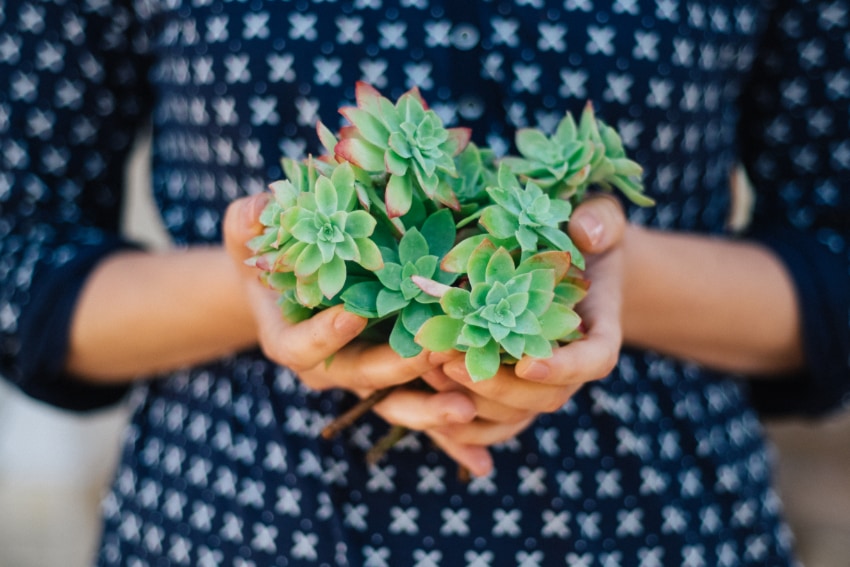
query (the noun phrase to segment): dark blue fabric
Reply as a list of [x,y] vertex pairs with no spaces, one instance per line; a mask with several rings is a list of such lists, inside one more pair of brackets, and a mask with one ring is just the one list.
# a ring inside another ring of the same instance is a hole
[[107,243],[87,250],[72,261],[47,273],[32,284],[32,304],[35,308],[26,311],[19,321],[21,342],[31,347],[21,350],[20,361],[21,375],[30,379],[22,379],[17,384],[23,392],[33,398],[62,409],[76,411],[85,411],[113,405],[124,398],[129,389],[128,385],[107,386],[87,383],[67,374],[64,370],[65,357],[67,353],[69,324],[74,307],[85,278],[96,264],[106,255],[120,249],[126,249],[129,245],[120,243]]
[[755,238],[769,247],[783,260],[794,281],[802,317],[806,371],[783,379],[767,378],[750,382],[754,401],[763,414],[773,416],[796,414],[819,417],[839,410],[849,405],[847,362],[850,358],[850,333],[843,314],[850,314],[850,274],[840,269],[843,260],[815,236],[805,236],[796,231],[787,229],[765,234],[755,234]]
[[0,147],[3,153],[0,187],[0,310],[6,315],[0,328],[0,374],[32,397],[69,410],[88,410],[115,403],[125,394],[127,387],[99,387],[79,382],[63,373],[70,320],[77,297],[87,275],[105,255],[131,245],[117,235],[121,216],[124,165],[137,129],[148,119],[152,101],[146,77],[149,60],[128,38],[138,34],[138,23],[121,4],[53,6],[13,0],[4,5],[1,36],[0,81],[5,86],[0,94]]
[[[99,259],[117,250],[123,164],[134,133],[151,120],[153,190],[166,227],[179,246],[219,243],[222,213],[233,198],[261,191],[281,174],[279,157],[301,158],[319,150],[314,123],[341,125],[338,107],[353,103],[355,81],[365,80],[392,98],[415,85],[447,124],[472,126],[475,141],[508,152],[516,129],[532,125],[550,133],[566,110],[578,114],[588,100],[622,135],[627,152],[644,166],[646,189],[659,205],[628,211],[631,221],[656,228],[717,235],[727,232],[730,171],[743,161],[757,195],[752,233],[776,250],[794,276],[804,311],[808,373],[786,386],[764,381],[775,410],[811,413],[836,407],[847,387],[848,194],[850,93],[845,2],[620,0],[605,6],[586,0],[443,1],[439,0],[235,1],[222,0],[6,1],[0,29],[0,351],[2,374],[42,399],[83,409],[82,390],[70,394],[58,368],[77,291]],[[497,472],[465,484],[456,481],[453,463],[422,436],[409,436],[377,466],[366,466],[363,453],[386,429],[371,415],[334,441],[320,439],[321,426],[354,401],[340,392],[311,392],[293,374],[252,352],[172,373],[134,391],[133,416],[114,483],[105,503],[99,565],[404,565],[452,567],[456,565],[793,565],[792,541],[770,480],[770,459],[750,397],[740,379],[652,353],[625,349],[611,377],[586,386],[558,412],[542,416],[517,438],[494,448]],[[102,391],[88,399],[92,406],[120,393]]]
[[785,1],[773,15],[762,42],[760,57],[756,59],[741,98],[741,120],[738,126],[742,161],[748,171],[757,196],[748,235],[771,248],[784,263],[794,282],[801,314],[806,370],[780,381],[757,379],[751,384],[755,402],[766,414],[820,416],[845,408],[850,394],[850,203],[850,143],[847,139],[850,66],[847,59],[846,17],[811,3],[798,10]]

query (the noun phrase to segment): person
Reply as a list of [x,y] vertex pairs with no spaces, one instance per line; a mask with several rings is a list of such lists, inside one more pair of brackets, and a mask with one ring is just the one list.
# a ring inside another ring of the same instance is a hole
[[[7,0],[0,23],[2,174],[0,186],[2,375],[37,400],[82,412],[130,398],[134,410],[113,485],[106,498],[99,565],[442,565],[794,565],[793,541],[770,477],[771,458],[758,422],[761,415],[819,415],[840,409],[848,398],[848,239],[850,235],[847,6],[840,1],[524,1],[360,0],[281,2],[200,0],[101,2]],[[282,175],[278,159],[317,153],[316,119],[331,125],[361,79],[393,98],[414,85],[447,123],[470,126],[475,141],[508,152],[517,127],[547,128],[591,99],[599,116],[619,130],[658,206],[639,210],[596,195],[575,210],[568,231],[589,259],[590,294],[579,304],[587,335],[542,360],[524,359],[488,381],[472,383],[452,353],[426,353],[408,360],[357,339],[365,321],[336,307],[294,326],[281,321],[273,295],[244,262],[267,184]],[[120,237],[122,167],[135,134],[152,123],[152,180],[156,200],[176,249],[150,252]],[[399,390],[333,441],[319,436],[322,426],[369,391],[425,376],[436,392]],[[742,235],[729,232],[730,174],[739,163],[748,172],[755,197],[752,220]],[[390,422],[423,432],[408,436],[375,466],[364,463],[364,453]],[[467,483],[455,477],[458,464],[473,473]]]

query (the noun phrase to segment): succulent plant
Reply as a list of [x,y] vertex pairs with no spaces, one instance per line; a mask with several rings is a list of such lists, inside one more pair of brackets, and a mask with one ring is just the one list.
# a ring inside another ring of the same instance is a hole
[[[337,303],[369,320],[362,339],[387,342],[394,351],[404,357],[416,356],[422,350],[462,350],[470,377],[480,381],[497,375],[500,365],[514,363],[524,356],[547,358],[556,346],[582,337],[581,321],[574,308],[587,292],[588,283],[583,277],[584,259],[566,233],[566,223],[591,186],[620,191],[639,206],[653,203],[642,191],[640,166],[627,157],[618,133],[596,117],[592,105],[586,105],[578,124],[567,112],[551,136],[531,128],[518,130],[515,141],[519,154],[497,158],[495,150],[471,143],[469,128],[446,128],[414,87],[393,103],[362,81],[355,88],[356,105],[339,109],[349,123],[335,133],[319,120],[316,129],[324,154],[301,161],[282,159],[284,179],[270,183],[273,196],[261,215],[264,233],[248,242],[255,255],[247,262],[261,269],[264,282],[278,293],[282,316],[291,321],[301,321]],[[389,393],[381,389],[340,418],[347,423]],[[404,434],[395,428],[378,444],[379,454]],[[342,426],[337,420],[328,427],[330,436]]]
[[630,201],[641,206],[648,206],[655,203],[643,193],[643,187],[639,179],[642,172],[640,165],[627,158],[620,136],[615,130],[596,117],[593,105],[589,103],[584,108],[578,126],[570,113],[565,114],[559,123],[554,134],[548,137],[537,129],[527,128],[518,130],[515,140],[520,156],[508,156],[502,160],[516,175],[532,181],[551,195],[578,201],[582,198],[589,187],[595,185],[606,189],[619,188]]
[[[458,176],[446,180],[459,200],[462,207],[466,206],[471,209],[477,209],[482,204],[487,204],[488,198],[486,191],[486,187],[496,184],[496,177],[495,173],[497,169],[494,152],[488,148],[481,148],[471,141],[462,152],[456,156],[455,161]],[[465,214],[465,211],[461,210],[461,215]]]
[[500,161],[522,178],[530,180],[551,194],[569,198],[579,193],[579,188],[584,187],[591,172],[591,161],[596,149],[593,143],[586,139],[580,139],[575,121],[570,113],[566,113],[559,123],[553,135],[547,136],[539,130],[532,128],[523,128],[518,130],[515,136],[515,142],[520,156],[507,156]]
[[580,126],[581,133],[595,142],[596,150],[594,156],[591,160],[591,171],[586,181],[586,185],[596,185],[606,189],[617,188],[633,203],[640,206],[653,206],[655,201],[644,194],[642,184],[639,179],[642,173],[642,166],[627,157],[621,138],[617,131],[601,120],[588,118],[585,122],[584,117]]
[[572,241],[562,229],[562,225],[568,221],[572,212],[572,206],[566,199],[550,198],[534,181],[527,181],[524,189],[516,177],[506,165],[499,166],[497,184],[487,187],[486,191],[493,203],[481,210],[480,224],[494,237],[512,248],[518,245],[524,258],[542,249],[552,249],[569,252],[575,264],[580,268],[584,269],[584,261],[583,257]]
[[449,286],[419,276],[412,279],[426,292],[440,298],[440,304],[445,314],[432,317],[422,325],[415,340],[428,350],[441,351],[453,349],[464,351],[466,368],[473,380],[478,381],[493,377],[504,360],[518,360],[525,355],[541,358],[551,357],[553,345],[577,331],[581,321],[569,303],[555,300],[557,285],[566,277],[570,263],[569,254],[564,252],[541,252],[516,265],[509,251],[484,239],[470,255],[467,266],[469,289]]
[[454,157],[464,149],[470,138],[470,130],[466,128],[445,128],[438,115],[427,107],[416,87],[401,96],[395,104],[385,98],[373,87],[363,82],[358,82],[355,91],[357,106],[341,108],[340,112],[352,125],[342,130],[334,151],[338,159],[348,161],[371,173],[388,173],[385,198],[386,209],[391,217],[401,216],[409,210],[416,190],[421,190],[427,198],[453,208],[459,207],[458,199],[440,175],[453,177],[457,175]]
[[[256,238],[249,244],[255,252],[253,264],[262,269],[274,272],[292,272],[295,277],[295,293],[298,300],[307,308],[319,306],[323,297],[331,299],[341,291],[347,280],[347,261],[354,262],[370,270],[379,269],[384,265],[378,247],[370,238],[377,222],[367,211],[353,209],[357,203],[354,186],[354,174],[350,165],[345,163],[334,169],[331,177],[316,176],[312,191],[300,191],[289,179],[272,183],[274,202],[263,211],[260,221],[267,227],[262,236]],[[288,289],[281,281],[280,289]]]
[[412,277],[425,277],[447,285],[456,279],[457,275],[440,269],[439,264],[443,257],[453,247],[455,236],[454,222],[449,211],[444,209],[428,217],[420,229],[412,228],[406,232],[395,248],[381,247],[385,266],[374,272],[376,279],[358,282],[346,290],[341,297],[349,310],[371,319],[384,319],[397,314],[389,338],[389,345],[401,355],[407,357],[414,356],[423,350],[421,346],[414,342],[414,336],[424,321],[441,313],[436,298],[424,293],[413,281]]

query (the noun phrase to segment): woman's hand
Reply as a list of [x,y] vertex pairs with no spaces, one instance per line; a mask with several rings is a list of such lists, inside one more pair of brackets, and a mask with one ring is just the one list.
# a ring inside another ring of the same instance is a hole
[[[424,352],[416,357],[402,358],[386,344],[373,344],[354,340],[366,326],[366,319],[345,311],[341,305],[319,312],[303,322],[293,324],[284,320],[277,302],[279,294],[260,283],[258,270],[244,264],[250,253],[244,243],[262,232],[259,215],[269,199],[267,193],[237,200],[228,207],[224,223],[224,236],[226,249],[243,277],[243,283],[256,323],[259,345],[268,359],[294,370],[308,387],[319,390],[339,387],[365,397],[376,390],[406,383],[434,371],[457,354]],[[447,426],[471,421],[475,416],[475,407],[469,395],[459,390],[431,393],[400,389],[376,406],[375,411],[394,424],[417,430]],[[473,448],[461,457],[470,468],[483,449]]]
[[617,361],[622,341],[621,311],[622,299],[623,263],[621,245],[626,225],[624,213],[619,203],[613,198],[603,195],[591,197],[576,209],[569,226],[570,236],[587,257],[586,277],[592,282],[588,294],[576,307],[585,328],[585,338],[556,349],[550,359],[523,358],[514,366],[503,366],[494,378],[475,383],[468,375],[462,357],[443,364],[442,370],[429,373],[425,379],[439,391],[463,390],[472,393],[477,416],[473,422],[428,430],[429,434],[443,446],[451,445],[459,450],[474,446],[484,447],[510,439],[522,431],[541,413],[554,412],[564,405],[585,383],[603,378],[612,371]]

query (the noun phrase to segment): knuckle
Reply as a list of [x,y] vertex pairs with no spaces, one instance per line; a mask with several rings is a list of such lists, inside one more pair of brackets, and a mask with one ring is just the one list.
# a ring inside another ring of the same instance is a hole
[[565,403],[569,400],[571,396],[569,392],[565,389],[557,395],[547,397],[542,409],[543,412],[548,413],[553,413],[561,409]]
[[602,374],[599,378],[604,378],[613,372],[617,365],[619,361],[619,350],[615,348],[610,348],[607,352],[603,360],[602,369]]
[[518,424],[528,419],[534,412],[529,409],[503,407],[499,409],[498,421],[505,424]]
[[275,341],[261,340],[259,345],[264,356],[275,363],[286,367],[299,374],[305,372],[308,368],[293,357],[291,351],[281,346],[279,342]]

